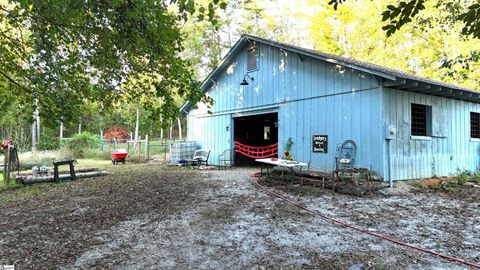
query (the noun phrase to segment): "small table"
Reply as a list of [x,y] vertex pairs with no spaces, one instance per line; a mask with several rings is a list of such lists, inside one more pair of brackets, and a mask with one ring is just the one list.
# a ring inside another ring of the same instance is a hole
[[[309,165],[306,163],[296,161],[280,159],[273,160],[270,158],[264,158],[262,159],[255,159],[256,162],[273,165],[289,169],[290,170],[295,174],[297,175],[301,173],[302,167],[307,166]],[[268,167],[266,167],[268,176],[270,176]],[[299,168],[298,173],[293,169],[298,168]],[[261,171],[263,174],[263,168],[262,166]]]

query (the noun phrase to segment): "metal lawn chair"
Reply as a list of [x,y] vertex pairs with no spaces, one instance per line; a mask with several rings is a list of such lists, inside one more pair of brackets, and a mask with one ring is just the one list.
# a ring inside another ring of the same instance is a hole
[[219,155],[219,163],[221,167],[226,169],[228,167],[233,165],[234,156],[234,152],[233,149],[228,149],[223,152],[223,153]]
[[191,165],[199,166],[203,165],[208,166],[208,160],[210,152],[210,150],[200,149],[195,151],[193,159],[188,160],[188,163]]
[[336,169],[344,169],[353,168],[355,163],[355,158],[357,147],[354,141],[352,140],[347,140],[341,144],[337,149],[337,155],[335,159],[336,161]]

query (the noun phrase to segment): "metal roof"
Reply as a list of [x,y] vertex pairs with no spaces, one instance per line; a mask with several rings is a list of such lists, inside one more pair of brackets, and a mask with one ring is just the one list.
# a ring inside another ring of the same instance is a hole
[[[203,82],[201,87],[203,91],[207,91],[213,84],[216,77],[218,77],[233,59],[241,50],[246,43],[253,41],[279,48],[324,61],[371,74],[381,78],[384,87],[417,93],[443,97],[472,102],[476,103],[480,103],[480,92],[434,80],[370,63],[331,54],[321,52],[266,39],[250,35],[243,35],[230,50],[221,62],[206,78]],[[181,107],[180,111],[185,112],[189,110],[190,106],[188,102]]]

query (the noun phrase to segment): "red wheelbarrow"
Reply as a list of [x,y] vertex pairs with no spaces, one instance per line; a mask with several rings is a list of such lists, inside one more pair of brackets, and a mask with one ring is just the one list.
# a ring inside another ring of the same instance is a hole
[[125,149],[117,149],[112,152],[112,164],[114,165],[120,163],[118,162],[123,162],[121,163],[125,164],[125,159],[126,159],[128,155],[128,151]]

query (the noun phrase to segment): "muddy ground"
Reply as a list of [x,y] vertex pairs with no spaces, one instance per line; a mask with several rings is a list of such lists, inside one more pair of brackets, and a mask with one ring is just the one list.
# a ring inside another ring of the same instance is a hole
[[[158,165],[127,165],[113,168],[113,175],[58,184],[42,184],[0,194],[0,264],[14,264],[20,269],[277,269],[344,269],[355,263],[363,263],[367,269],[468,269],[467,267],[389,243],[383,240],[347,229],[288,205],[263,193],[251,183],[249,175],[256,170],[240,169],[217,171],[203,171],[169,168]],[[338,194],[303,186],[283,187],[271,187],[306,206],[347,222],[427,248],[480,263],[480,192],[471,191],[467,197],[441,193],[410,192],[404,195],[357,197]]]

